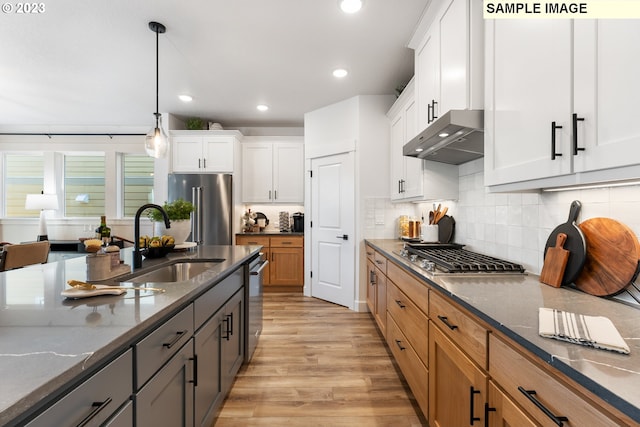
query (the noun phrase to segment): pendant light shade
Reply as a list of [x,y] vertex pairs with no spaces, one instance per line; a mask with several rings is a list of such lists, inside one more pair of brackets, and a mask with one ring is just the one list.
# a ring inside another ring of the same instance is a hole
[[156,33],[156,98],[155,127],[145,136],[145,149],[148,155],[155,158],[161,158],[166,155],[168,147],[168,138],[162,124],[162,118],[159,112],[159,33],[166,33],[166,27],[160,23],[151,21],[153,22],[149,22],[149,28]]

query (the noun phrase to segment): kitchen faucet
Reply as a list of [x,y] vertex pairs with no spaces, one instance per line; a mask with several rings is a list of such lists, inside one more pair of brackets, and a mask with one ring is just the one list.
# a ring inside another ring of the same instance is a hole
[[154,208],[161,212],[163,216],[166,229],[170,228],[170,221],[168,215],[164,209],[160,206],[155,204],[145,204],[138,209],[135,215],[134,224],[134,246],[133,261],[133,265],[132,269],[141,268],[142,264],[142,255],[140,251],[139,243],[140,237],[140,217],[143,211],[149,208]]

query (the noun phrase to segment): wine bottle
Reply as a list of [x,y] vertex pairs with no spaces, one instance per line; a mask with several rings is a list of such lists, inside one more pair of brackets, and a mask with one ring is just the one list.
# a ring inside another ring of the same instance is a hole
[[109,245],[111,238],[111,229],[107,226],[106,221],[106,216],[101,216],[101,223],[99,229],[98,229],[100,233],[100,238],[105,246]]

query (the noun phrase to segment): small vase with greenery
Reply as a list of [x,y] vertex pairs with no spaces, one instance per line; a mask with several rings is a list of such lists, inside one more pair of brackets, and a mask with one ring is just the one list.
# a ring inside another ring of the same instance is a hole
[[167,234],[174,237],[176,244],[185,242],[191,231],[191,213],[195,211],[195,206],[190,202],[180,198],[171,202],[165,202],[162,207],[166,212],[171,223],[170,229],[165,228],[162,214],[158,210],[154,209],[148,211],[148,216],[154,223],[154,234],[159,236]]

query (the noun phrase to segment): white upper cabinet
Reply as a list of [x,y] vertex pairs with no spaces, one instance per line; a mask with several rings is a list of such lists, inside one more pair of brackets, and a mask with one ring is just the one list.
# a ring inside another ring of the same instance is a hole
[[415,50],[417,120],[419,132],[443,114],[452,109],[483,108],[483,36],[482,3],[471,0],[437,0],[432,2],[424,19],[432,21],[423,35],[416,34],[410,44]]
[[390,140],[390,153],[391,199],[395,201],[421,197],[423,193],[422,160],[416,158],[403,156],[403,145],[417,134],[417,110],[415,101],[413,80],[412,79],[388,113],[391,131]]
[[635,103],[640,95],[640,88],[636,81],[640,71],[640,56],[631,54],[625,46],[640,36],[640,27],[634,20],[488,20],[486,36],[485,181],[495,191],[516,191],[636,178],[640,175],[640,124],[634,116]]
[[581,172],[632,165],[640,163],[640,120],[638,120],[638,101],[640,97],[640,85],[637,80],[640,75],[640,49],[634,40],[640,40],[640,24],[638,20],[575,20],[574,25],[574,45],[575,53],[574,76],[574,112],[581,120],[577,121],[577,146],[584,149],[575,156],[574,165],[575,172]]
[[304,203],[304,145],[301,137],[298,142],[263,141],[259,140],[241,143],[242,151],[242,202],[247,203]]
[[241,134],[236,131],[172,131],[171,144],[171,163],[173,172],[229,173],[234,172],[234,156]]

